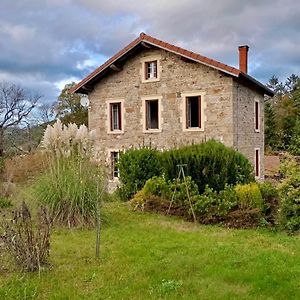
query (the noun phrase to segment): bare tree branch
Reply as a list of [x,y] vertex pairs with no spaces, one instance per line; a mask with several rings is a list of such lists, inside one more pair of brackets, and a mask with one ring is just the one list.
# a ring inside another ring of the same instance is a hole
[[36,106],[42,95],[34,94],[28,90],[18,85],[6,82],[1,82],[0,85],[0,158],[3,154],[4,132],[7,128],[18,125],[22,123],[27,119],[29,115]]

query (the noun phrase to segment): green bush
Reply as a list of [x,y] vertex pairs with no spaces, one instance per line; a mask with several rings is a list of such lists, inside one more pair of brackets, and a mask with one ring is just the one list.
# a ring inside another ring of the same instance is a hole
[[198,194],[198,188],[196,184],[192,181],[191,177],[187,176],[184,183],[184,179],[175,179],[167,181],[164,177],[154,177],[148,180],[147,181],[143,189],[146,194],[158,196],[170,201],[172,200],[174,204],[181,206],[189,205],[188,200],[187,189],[190,197],[192,197]]
[[163,170],[167,179],[168,180],[176,178],[178,174],[178,169],[177,165],[182,164],[187,164],[186,173],[187,175],[191,176],[192,180],[197,184],[200,194],[204,192],[205,186],[207,185],[217,191],[223,190],[226,184],[230,185],[234,185],[237,183],[248,183],[254,180],[253,173],[253,168],[249,161],[241,154],[230,148],[223,145],[224,144],[212,140],[201,144],[188,146],[181,148],[169,150],[162,153],[162,160]]
[[11,207],[12,205],[11,200],[6,197],[0,195],[0,209],[7,208]]
[[278,192],[275,186],[269,182],[263,182],[258,184],[262,197],[264,201],[269,201],[273,199],[278,197]]
[[145,147],[140,149],[131,149],[120,155],[119,163],[120,177],[121,185],[119,189],[119,194],[121,199],[126,200],[130,199],[131,197],[145,185],[146,181],[154,176],[159,176],[162,172],[160,160],[160,154],[157,150]]
[[279,223],[282,228],[291,232],[300,231],[300,168],[297,164],[295,160],[289,159],[284,162],[282,166],[283,172],[285,177],[279,186],[280,203],[279,206]]
[[263,210],[265,207],[262,195],[258,184],[256,183],[252,183],[243,185],[239,184],[235,188],[239,203],[239,205],[242,209],[247,208],[257,208],[261,210]]
[[193,198],[194,208],[195,214],[199,217],[224,217],[232,210],[238,206],[238,199],[235,191],[233,187],[226,185],[224,190],[219,192],[215,191],[207,186],[206,186],[205,190],[203,194],[194,196]]

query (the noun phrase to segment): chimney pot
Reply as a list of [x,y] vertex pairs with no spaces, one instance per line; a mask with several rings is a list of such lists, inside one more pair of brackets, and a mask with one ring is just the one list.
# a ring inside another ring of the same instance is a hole
[[248,45],[238,46],[239,54],[239,68],[242,72],[247,74],[248,68],[248,53],[249,47]]

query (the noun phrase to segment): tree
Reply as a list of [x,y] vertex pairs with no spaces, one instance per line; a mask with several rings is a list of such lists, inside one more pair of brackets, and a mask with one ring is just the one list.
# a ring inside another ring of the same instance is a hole
[[265,106],[265,144],[271,148],[272,149],[276,148],[278,144],[277,125],[276,120],[276,114],[274,110],[273,105],[269,102],[267,102]]
[[70,93],[70,89],[76,85],[73,81],[72,83],[66,84],[58,98],[57,105],[56,103],[55,109],[56,113],[56,117],[61,119],[64,124],[73,123],[79,125],[83,124],[88,125],[88,113],[87,109],[81,106],[80,102],[82,95]]
[[18,85],[11,83],[5,82],[1,82],[0,85],[0,157],[4,156],[4,134],[7,129],[14,126],[19,125],[25,122],[36,105],[41,96],[37,94],[34,94],[28,90]]

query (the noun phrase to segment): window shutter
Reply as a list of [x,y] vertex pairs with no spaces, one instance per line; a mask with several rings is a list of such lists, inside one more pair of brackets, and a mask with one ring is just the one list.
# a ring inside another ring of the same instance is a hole
[[110,104],[110,130],[113,131],[113,106],[114,105]]
[[148,64],[146,61],[145,65],[144,69],[145,67],[145,75],[144,73],[145,77],[146,81],[148,78]]
[[256,100],[255,105],[255,130],[259,130],[259,104]]
[[259,149],[256,149],[255,152],[255,173],[256,177],[259,177],[260,176],[259,172],[260,174],[259,170],[260,168],[259,163],[260,165],[259,153]]
[[190,120],[188,119],[190,119],[189,104],[189,99],[187,98],[185,98],[186,112],[186,128],[189,128]]
[[201,117],[201,96],[198,96],[198,127],[201,128],[201,123],[202,125],[201,119],[202,115]]
[[145,115],[146,121],[145,119],[146,124],[145,125],[147,131],[149,128],[149,102],[147,101],[145,101]]
[[122,109],[122,105],[120,102],[118,105],[118,112],[119,124],[119,128],[117,129],[122,130],[122,125],[121,120],[122,122],[121,113],[122,115],[122,111],[121,107]]

